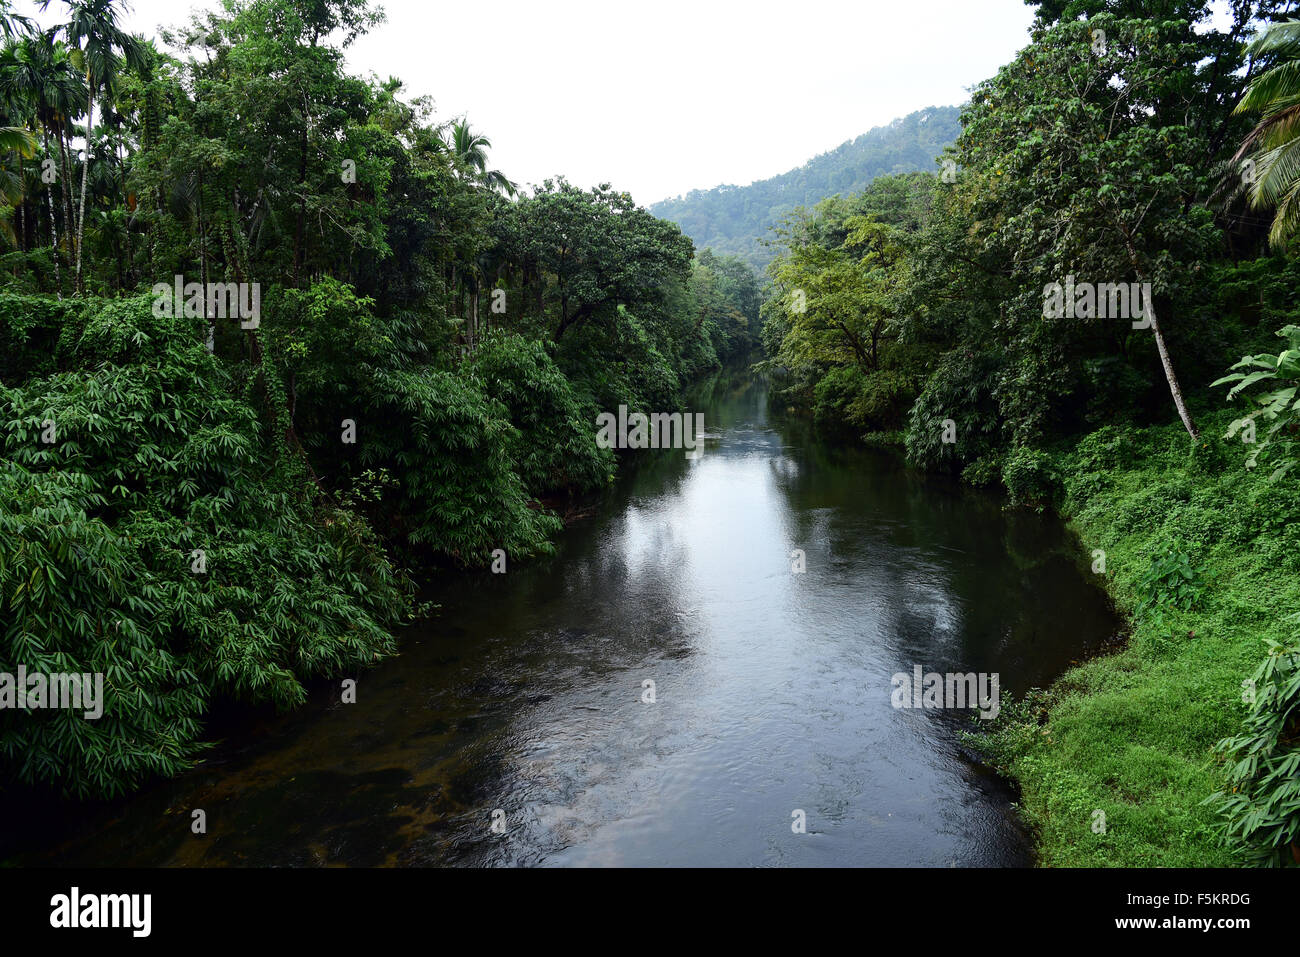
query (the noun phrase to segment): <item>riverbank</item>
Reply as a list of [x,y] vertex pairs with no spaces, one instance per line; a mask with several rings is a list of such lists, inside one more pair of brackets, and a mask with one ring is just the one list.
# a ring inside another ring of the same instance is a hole
[[[1267,472],[1247,473],[1241,443],[1222,439],[1231,411],[1203,417],[1203,441],[1192,451],[1179,423],[1145,429],[1105,427],[1051,458],[1063,495],[1061,511],[1079,535],[1093,567],[1104,551],[1104,586],[1131,623],[1131,637],[1121,652],[1092,659],[1070,670],[1041,694],[1028,697],[985,743],[995,763],[1021,786],[1023,814],[1036,833],[1040,863],[1045,866],[1224,866],[1242,863],[1218,838],[1219,815],[1203,801],[1224,784],[1226,767],[1213,748],[1220,739],[1239,733],[1246,710],[1241,689],[1266,654],[1266,639],[1294,639],[1284,611],[1300,607],[1300,491],[1291,483],[1269,484]],[[1141,606],[1152,587],[1147,581],[1153,560],[1171,551],[1188,554],[1197,598],[1191,609]]]

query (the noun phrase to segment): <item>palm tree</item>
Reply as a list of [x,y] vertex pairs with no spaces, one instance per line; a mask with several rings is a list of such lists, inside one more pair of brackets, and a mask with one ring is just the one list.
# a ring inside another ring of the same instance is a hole
[[453,125],[453,138],[451,150],[463,167],[474,173],[483,185],[511,196],[516,194],[516,185],[505,177],[500,171],[487,169],[487,151],[491,146],[491,141],[485,136],[473,132],[468,122],[462,119]]
[[[77,223],[76,260],[75,275],[78,294],[84,291],[82,277],[82,247],[84,234],[86,194],[92,143],[95,95],[102,91],[105,97],[111,97],[116,85],[116,78],[123,62],[135,69],[143,66],[145,56],[141,42],[118,27],[118,8],[127,9],[124,0],[62,0],[68,8],[70,20],[59,28],[79,59],[79,63],[86,80],[87,106],[85,127],[86,141],[85,161],[83,165]],[[43,12],[52,0],[40,0],[40,8]]]
[[[490,189],[514,197],[517,186],[499,171],[487,169],[487,151],[491,146],[491,141],[485,136],[475,133],[465,119],[454,123],[452,127],[452,142],[446,145],[454,157],[458,168],[469,173],[482,185]],[[480,290],[485,269],[483,261],[475,261],[468,264],[465,269],[466,281],[464,285],[469,297],[468,327],[466,337],[468,347],[473,348],[478,336],[478,307]],[[453,286],[455,282],[456,269],[453,265]],[[457,292],[458,310],[460,297]]]
[[[71,223],[71,209],[68,195],[66,155],[64,141],[69,117],[76,112],[76,104],[85,100],[84,83],[72,64],[66,46],[56,42],[53,35],[39,33],[9,45],[0,51],[0,101],[24,105],[21,109],[34,115],[41,133],[45,156],[52,160],[54,155],[50,147],[50,133],[54,134],[58,142],[58,152],[62,165],[59,176],[63,194],[64,223]],[[61,288],[58,228],[55,214],[53,190],[47,188],[46,193],[57,285]]]
[[1287,247],[1300,224],[1300,21],[1273,23],[1247,47],[1252,58],[1268,58],[1272,65],[1252,81],[1236,109],[1237,113],[1258,112],[1264,115],[1233,158],[1236,163],[1249,163],[1243,171],[1252,206],[1276,208],[1269,236],[1270,244],[1279,249]]
[[31,21],[26,17],[13,13],[11,0],[0,0],[0,34],[7,39],[11,39],[21,34],[31,32]]
[[0,151],[11,152],[18,152],[29,159],[33,155],[34,143],[31,132],[21,127],[0,127]]
[[[35,139],[29,131],[21,127],[7,127],[0,127],[0,199],[7,205],[17,207],[24,202],[24,184],[21,165],[22,159],[33,157],[36,148]],[[0,234],[13,245],[18,246],[18,239],[12,228],[6,220],[0,220]],[[16,168],[10,165],[17,156]]]

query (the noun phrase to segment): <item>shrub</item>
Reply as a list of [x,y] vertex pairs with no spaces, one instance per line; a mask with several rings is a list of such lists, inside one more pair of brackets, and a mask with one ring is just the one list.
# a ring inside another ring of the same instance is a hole
[[552,551],[549,539],[562,525],[556,517],[530,507],[530,494],[515,469],[510,451],[519,443],[519,431],[509,422],[507,406],[485,395],[481,380],[438,370],[377,372],[368,387],[365,406],[376,426],[374,436],[358,441],[361,464],[369,468],[392,467],[401,487],[388,504],[393,531],[466,565],[486,563],[498,547],[514,558]]
[[474,368],[483,379],[487,393],[504,404],[517,431],[511,442],[511,456],[530,494],[539,494],[563,489],[590,490],[606,485],[614,469],[613,452],[596,445],[595,406],[580,397],[541,344],[515,335],[492,334],[483,342],[474,359]]
[[1225,788],[1206,799],[1226,817],[1222,832],[1227,842],[1237,845],[1252,862],[1269,866],[1300,865],[1300,644],[1293,642],[1288,647],[1270,640],[1269,653],[1252,677],[1253,695],[1241,734],[1221,740],[1216,748],[1232,759]]
[[[991,388],[1002,361],[991,354],[955,349],[943,355],[911,409],[908,420],[906,445],[909,460],[923,468],[959,473],[962,465],[996,452],[1003,447],[1001,416]],[[950,419],[955,424],[956,442],[944,442],[944,421]]]
[[112,795],[132,788],[148,775],[173,773],[189,765],[200,749],[201,716],[217,695],[287,707],[305,699],[304,679],[362,667],[394,651],[390,630],[407,606],[407,592],[363,520],[329,506],[287,466],[281,447],[264,447],[258,413],[237,397],[237,387],[218,360],[207,354],[188,320],[154,318],[144,297],[89,307],[82,336],[66,336],[70,357],[108,356],[87,369],[59,373],[0,390],[4,461],[0,474],[0,670],[104,674],[104,717],[94,722],[66,710],[0,714],[0,750],[13,777],[80,795]]
[[[1230,400],[1249,387],[1262,381],[1274,390],[1256,399],[1258,408],[1232,423],[1225,437],[1230,439],[1244,430],[1252,450],[1247,458],[1247,468],[1254,468],[1261,458],[1272,458],[1276,464],[1272,477],[1276,479],[1290,471],[1297,463],[1297,444],[1300,440],[1300,403],[1296,400],[1300,389],[1300,326],[1288,325],[1277,333],[1288,341],[1288,348],[1274,356],[1266,353],[1245,357],[1231,368],[1247,371],[1234,372],[1215,381],[1213,385],[1234,383],[1228,394]],[[1258,419],[1269,427],[1261,437],[1255,435]]]
[[1002,469],[1002,479],[1013,504],[1030,506],[1041,509],[1052,501],[1058,483],[1049,454],[1041,450],[1024,447],[1020,447],[1013,450],[1004,461]]

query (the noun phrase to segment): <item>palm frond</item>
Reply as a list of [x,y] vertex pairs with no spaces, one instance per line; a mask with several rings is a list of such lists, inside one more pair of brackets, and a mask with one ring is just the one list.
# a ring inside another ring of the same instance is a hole
[[0,151],[17,152],[24,158],[30,158],[35,155],[37,144],[35,136],[29,131],[21,127],[0,127]]

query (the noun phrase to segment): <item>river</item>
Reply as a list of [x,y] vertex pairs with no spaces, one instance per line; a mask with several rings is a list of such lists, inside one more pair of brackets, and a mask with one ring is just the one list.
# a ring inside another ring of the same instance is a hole
[[[403,632],[400,655],[358,678],[356,704],[341,704],[338,683],[316,683],[308,705],[289,715],[246,721],[228,733],[201,768],[124,800],[56,814],[54,846],[21,855],[23,863],[145,865],[442,865],[1015,866],[1033,864],[1031,844],[1014,812],[1012,789],[967,754],[957,736],[976,722],[969,710],[895,709],[890,676],[913,671],[998,673],[1002,695],[1044,684],[1116,632],[1117,622],[1080,558],[1081,548],[1056,519],[1004,508],[1000,499],[909,471],[890,453],[825,444],[802,423],[771,408],[761,380],[720,375],[700,393],[707,434],[703,455],[691,461],[680,451],[646,452],[592,515],[564,531],[555,556],[494,575],[451,576],[428,596],[441,605],[434,617]],[[190,831],[195,808],[206,813],[206,834]],[[795,549],[802,550],[806,571],[793,571]]]

